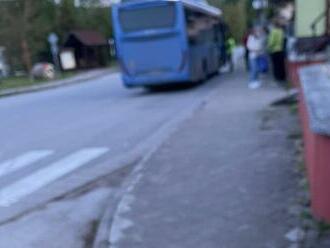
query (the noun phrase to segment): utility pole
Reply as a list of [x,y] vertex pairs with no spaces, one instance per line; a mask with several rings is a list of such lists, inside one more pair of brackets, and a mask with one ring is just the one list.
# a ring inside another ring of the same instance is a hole
[[55,66],[55,71],[56,69],[57,73],[60,73],[60,65],[58,55],[59,52],[58,43],[59,38],[58,37],[55,33],[50,33],[48,37],[48,41],[50,45],[52,56],[53,62]]

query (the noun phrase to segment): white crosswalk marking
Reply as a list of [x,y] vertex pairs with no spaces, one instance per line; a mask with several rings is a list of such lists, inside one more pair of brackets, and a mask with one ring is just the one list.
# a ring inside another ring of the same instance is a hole
[[28,152],[14,159],[11,159],[4,162],[0,164],[0,176],[3,176],[23,168],[33,164],[43,159],[52,154],[53,154],[53,151],[45,150],[40,150],[38,151],[34,151]]
[[104,154],[108,151],[108,148],[92,148],[88,149],[84,149],[72,154],[67,157],[48,166],[39,170],[32,174],[0,190],[0,206],[7,207],[17,202],[26,196],[38,190],[59,178],[73,171]]

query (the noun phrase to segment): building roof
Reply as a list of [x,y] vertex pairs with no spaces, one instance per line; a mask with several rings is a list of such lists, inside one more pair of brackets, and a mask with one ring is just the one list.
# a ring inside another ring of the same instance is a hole
[[68,36],[68,40],[70,37],[71,36],[73,36],[83,44],[87,46],[98,46],[107,45],[108,43],[106,38],[100,33],[96,31],[88,30],[81,30],[77,31],[71,31]]
[[222,11],[220,9],[213,6],[207,3],[207,1],[201,0],[181,0],[186,7],[194,10],[204,12],[205,14],[209,14],[215,16],[215,17],[219,17],[222,15]]

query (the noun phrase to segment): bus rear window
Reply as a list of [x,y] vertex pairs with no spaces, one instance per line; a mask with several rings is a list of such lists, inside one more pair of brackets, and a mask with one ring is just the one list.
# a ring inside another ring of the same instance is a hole
[[175,23],[175,8],[173,4],[167,4],[169,5],[154,6],[142,8],[130,9],[124,9],[119,11],[119,16],[121,27],[124,32],[133,32],[147,30],[156,29],[169,28],[174,27]]

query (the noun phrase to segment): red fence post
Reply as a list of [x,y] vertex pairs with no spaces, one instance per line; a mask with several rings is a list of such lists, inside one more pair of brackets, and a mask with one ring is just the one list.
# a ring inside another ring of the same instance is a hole
[[[303,88],[300,84],[299,89],[299,102],[298,109],[303,132],[304,148],[304,153],[310,187],[312,209],[313,213],[318,219],[326,221],[330,223],[330,136],[319,134],[312,130],[310,123],[310,118],[306,98]],[[312,81],[307,83],[313,83]],[[329,124],[329,130],[330,128],[330,122]],[[299,84],[301,83],[298,79]]]

